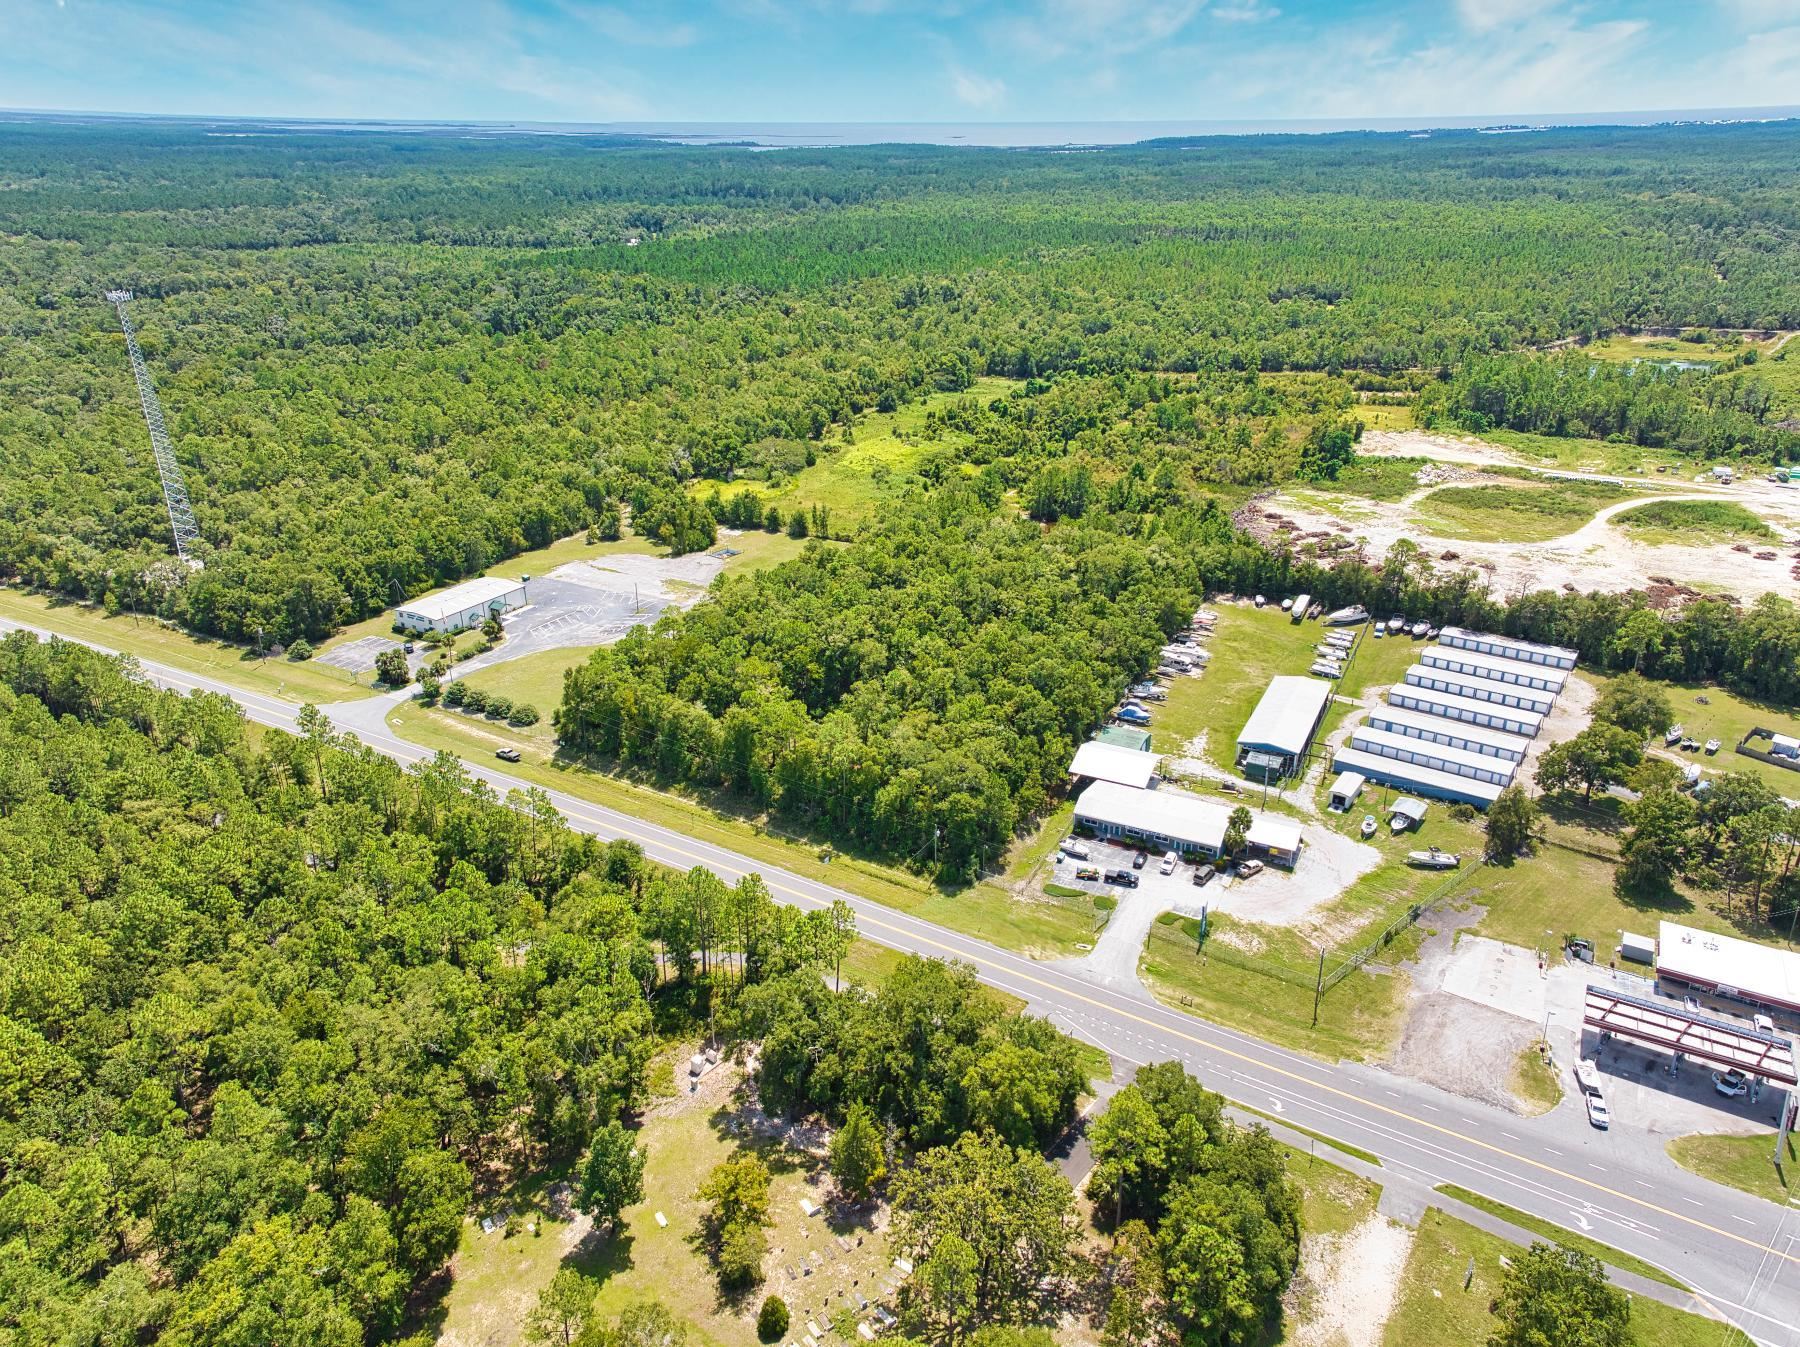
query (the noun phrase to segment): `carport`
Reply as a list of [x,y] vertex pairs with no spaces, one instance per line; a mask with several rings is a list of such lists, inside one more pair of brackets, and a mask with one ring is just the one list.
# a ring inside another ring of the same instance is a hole
[[1688,1057],[1718,1068],[1742,1072],[1756,1082],[1765,1081],[1785,1089],[1789,1097],[1782,1103],[1775,1155],[1779,1165],[1794,1112],[1793,1092],[1798,1080],[1792,1041],[1782,1036],[1708,1016],[1672,1003],[1626,994],[1602,985],[1587,985],[1583,1024],[1607,1035],[1671,1054],[1675,1068]]

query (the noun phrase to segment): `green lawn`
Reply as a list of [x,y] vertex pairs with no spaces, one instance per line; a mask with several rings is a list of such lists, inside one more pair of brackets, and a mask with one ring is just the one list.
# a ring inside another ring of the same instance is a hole
[[1511,1085],[1512,1094],[1523,1104],[1528,1115],[1538,1115],[1549,1111],[1562,1101],[1563,1093],[1560,1078],[1535,1045],[1521,1051],[1515,1064]]
[[1633,507],[1612,517],[1611,522],[1629,533],[1634,540],[1649,544],[1696,544],[1761,540],[1774,541],[1778,536],[1763,520],[1741,505],[1725,501],[1676,500],[1656,501]]
[[356,675],[312,660],[296,662],[281,658],[260,659],[243,647],[191,634],[152,618],[125,614],[108,617],[101,608],[0,587],[0,615],[75,639],[88,641],[147,660],[216,679],[241,688],[301,702],[325,703],[366,697],[372,693],[371,674]]
[[1800,1190],[1800,1154],[1791,1135],[1786,1146],[1785,1174],[1774,1165],[1775,1138],[1773,1132],[1746,1136],[1698,1134],[1675,1138],[1666,1145],[1667,1152],[1679,1165],[1701,1176],[1775,1202],[1786,1203]]
[[[1711,757],[1667,751],[1680,761],[1698,761],[1707,772],[1747,771],[1757,776],[1783,796],[1800,799],[1800,772],[1778,767],[1733,751],[1747,731],[1756,726],[1792,735],[1800,733],[1800,716],[1794,708],[1748,700],[1726,689],[1711,685],[1656,681],[1656,685],[1669,698],[1677,721],[1683,725],[1688,735],[1701,741],[1716,737],[1723,742],[1720,751]],[[1595,679],[1602,687],[1605,680]]]
[[1586,1236],[1455,1185],[1440,1184],[1433,1190],[1456,1199],[1543,1238],[1587,1253],[1618,1268],[1670,1286],[1686,1289],[1680,1281],[1651,1263]]
[[1440,538],[1523,543],[1560,538],[1584,525],[1601,507],[1625,498],[1627,490],[1597,482],[1557,481],[1440,487],[1427,495],[1414,506],[1414,518],[1419,527]]
[[[1308,1137],[1325,1146],[1374,1166],[1380,1166],[1381,1162],[1378,1156],[1373,1153],[1334,1139],[1320,1132],[1296,1124],[1291,1121],[1247,1104],[1239,1103],[1232,1106],[1239,1110],[1280,1125],[1292,1131]],[[1302,1167],[1317,1157],[1303,1150],[1291,1150],[1290,1155],[1299,1157],[1298,1164]],[[1310,1233],[1314,1228],[1309,1224],[1305,1227]],[[1295,1162],[1290,1160],[1291,1168]]]
[[1153,710],[1152,747],[1161,754],[1180,754],[1197,735],[1206,735],[1206,758],[1224,770],[1235,771],[1236,738],[1274,674],[1306,674],[1322,630],[1317,622],[1295,624],[1278,606],[1279,596],[1270,596],[1277,601],[1259,611],[1247,604],[1217,604],[1219,616],[1214,636],[1204,644],[1212,658],[1201,675],[1172,678],[1166,702]]
[[[1518,1253],[1515,1245],[1432,1208],[1421,1222],[1403,1274],[1394,1313],[1388,1322],[1383,1341],[1386,1347],[1478,1347],[1497,1326],[1488,1307],[1500,1289],[1503,1272],[1500,1260]],[[1675,1309],[1643,1297],[1633,1297],[1631,1323],[1639,1347],[1749,1347],[1748,1340],[1707,1318]],[[1466,1290],[1463,1281],[1473,1258],[1474,1275]]]
[[1018,892],[989,881],[955,892],[938,889],[922,877],[840,852],[825,863],[817,843],[787,835],[760,821],[714,809],[704,802],[556,758],[543,738],[490,721],[407,702],[390,713],[388,723],[401,736],[419,745],[477,759],[490,758],[497,747],[518,746],[524,757],[508,771],[534,784],[556,789],[733,850],[749,858],[824,880],[867,899],[1037,957],[1063,957],[1075,953],[1075,944],[1092,940],[1096,917],[1088,900],[1060,900]]

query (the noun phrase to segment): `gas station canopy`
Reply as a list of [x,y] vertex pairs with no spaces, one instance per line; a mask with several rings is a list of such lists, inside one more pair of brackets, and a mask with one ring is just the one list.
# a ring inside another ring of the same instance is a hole
[[1792,1041],[1780,1036],[1752,1029],[1661,1002],[1624,994],[1592,983],[1587,987],[1584,1020],[1587,1026],[1645,1046],[1658,1048],[1726,1069],[1735,1069],[1786,1088],[1798,1084]]

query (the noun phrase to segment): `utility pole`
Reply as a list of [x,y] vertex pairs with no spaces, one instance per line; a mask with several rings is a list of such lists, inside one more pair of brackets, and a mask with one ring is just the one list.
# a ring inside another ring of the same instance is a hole
[[1315,987],[1315,995],[1312,1018],[1312,1027],[1316,1028],[1318,1017],[1318,1012],[1322,990],[1325,956],[1325,949],[1320,946],[1319,955],[1318,971]]

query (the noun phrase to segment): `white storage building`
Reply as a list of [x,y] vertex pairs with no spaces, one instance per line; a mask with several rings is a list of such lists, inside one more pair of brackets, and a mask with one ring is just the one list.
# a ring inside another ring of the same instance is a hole
[[1511,783],[1518,763],[1389,731],[1360,727],[1353,732],[1350,748],[1405,763],[1432,768],[1442,772],[1504,787]]
[[1405,683],[1413,687],[1424,688],[1491,703],[1504,707],[1522,708],[1546,717],[1554,705],[1555,693],[1497,682],[1485,678],[1438,667],[1415,664],[1406,672]]
[[1273,677],[1237,739],[1237,763],[1268,776],[1289,776],[1299,769],[1332,694],[1331,684],[1316,678],[1287,675]]
[[1104,742],[1087,741],[1078,748],[1069,767],[1069,775],[1078,780],[1106,781],[1139,789],[1148,787],[1155,774],[1158,763],[1157,754]]
[[1347,811],[1355,801],[1366,783],[1365,778],[1354,771],[1342,771],[1334,780],[1330,788],[1329,797],[1330,808]]
[[1264,813],[1256,817],[1246,835],[1246,846],[1250,852],[1284,868],[1292,868],[1297,862],[1301,846],[1301,829],[1299,824],[1286,817]]
[[1231,811],[1201,798],[1174,790],[1142,790],[1108,781],[1098,781],[1086,788],[1075,801],[1074,823],[1103,838],[1140,840],[1158,848],[1216,856],[1221,853]]
[[1571,649],[1540,644],[1492,634],[1472,632],[1456,626],[1446,626],[1440,632],[1439,641],[1443,645],[1508,659],[1566,670],[1575,669],[1578,653]]
[[1350,771],[1363,775],[1367,780],[1385,784],[1433,798],[1466,803],[1483,808],[1493,803],[1504,787],[1498,784],[1458,775],[1425,765],[1407,762],[1351,747],[1337,749],[1333,765],[1338,771]]
[[1424,649],[1420,655],[1420,662],[1429,667],[1452,671],[1511,685],[1549,692],[1554,696],[1560,694],[1568,676],[1565,670],[1546,666],[1525,664],[1518,661],[1451,647],[1437,646]]
[[1494,757],[1513,763],[1522,762],[1531,743],[1526,738],[1413,710],[1379,705],[1369,712],[1366,722],[1369,727]]
[[1390,688],[1387,700],[1392,707],[1415,711],[1527,738],[1535,737],[1542,727],[1544,713],[1403,682]]
[[525,586],[522,582],[494,577],[478,577],[447,589],[401,603],[396,612],[396,620],[402,626],[415,631],[458,631],[482,625],[489,617],[524,606],[527,600]]

